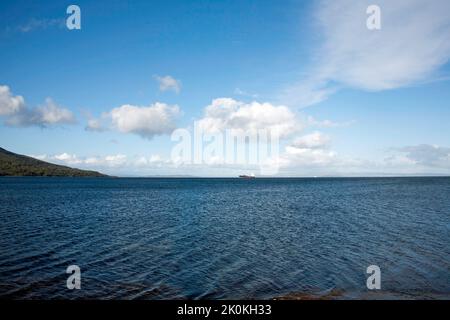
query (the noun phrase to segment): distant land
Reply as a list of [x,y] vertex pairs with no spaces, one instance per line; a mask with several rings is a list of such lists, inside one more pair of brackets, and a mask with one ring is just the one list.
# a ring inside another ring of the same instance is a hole
[[82,170],[54,164],[39,160],[26,156],[13,153],[2,148],[0,148],[0,176],[32,176],[65,177],[106,177],[107,175],[94,171]]

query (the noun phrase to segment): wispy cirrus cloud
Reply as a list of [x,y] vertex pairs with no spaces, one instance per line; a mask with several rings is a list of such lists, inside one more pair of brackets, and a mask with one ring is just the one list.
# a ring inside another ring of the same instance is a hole
[[380,0],[375,2],[381,9],[381,30],[368,30],[366,26],[366,9],[373,1],[336,0],[336,1],[319,1],[314,17],[323,42],[315,50],[315,66],[311,68],[308,76],[297,83],[286,88],[281,95],[285,103],[302,107],[318,103],[343,88],[354,88],[369,91],[389,90],[418,84],[439,78],[438,69],[448,62],[450,57],[450,43],[448,39],[450,32],[450,2],[445,0],[398,0],[394,1]]
[[60,29],[64,29],[66,26],[66,22],[65,18],[31,18],[25,22],[15,25],[10,25],[5,27],[1,32],[2,35],[14,34],[18,33],[23,34],[31,33],[31,32],[48,30],[53,28]]
[[338,122],[326,119],[324,120],[319,120],[312,116],[305,116],[305,120],[304,121],[309,127],[324,128],[335,128],[346,127],[350,126],[355,123],[356,123],[356,120],[351,120],[342,122]]
[[27,23],[17,26],[16,30],[23,33],[26,33],[37,30],[44,30],[46,29],[55,27],[60,28],[64,28],[65,26],[65,19],[63,18],[47,18],[41,19],[31,18]]
[[247,97],[255,99],[259,97],[259,95],[255,93],[251,93],[246,91],[239,88],[235,88],[234,93],[236,95]]

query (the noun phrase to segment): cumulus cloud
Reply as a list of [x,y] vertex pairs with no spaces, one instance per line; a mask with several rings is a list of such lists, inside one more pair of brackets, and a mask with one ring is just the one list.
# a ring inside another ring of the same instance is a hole
[[123,133],[133,133],[145,138],[151,139],[156,135],[169,134],[176,128],[174,121],[180,112],[179,106],[172,106],[162,103],[156,103],[147,107],[143,107],[130,105],[124,105],[114,109],[109,112],[109,116],[111,120],[113,128],[114,128]]
[[159,76],[157,75],[153,77],[158,81],[160,91],[164,92],[165,91],[173,91],[178,94],[181,90],[181,81],[178,80],[169,75],[163,76]]
[[213,100],[211,104],[205,108],[205,114],[203,118],[199,120],[198,125],[204,132],[211,133],[223,132],[228,129],[233,130],[241,130],[251,132],[255,132],[261,129],[266,129],[282,137],[287,136],[301,129],[301,125],[297,120],[295,114],[289,110],[286,106],[275,106],[269,103],[261,103],[257,102],[245,103],[229,98],[220,98]]
[[[336,153],[330,149],[331,138],[327,135],[317,131],[292,139],[293,135],[299,132],[308,126],[318,126],[331,127],[339,125],[330,121],[318,121],[312,118],[302,119],[285,106],[256,102],[247,103],[229,98],[219,98],[214,100],[205,109],[203,118],[196,122],[196,127],[204,134],[224,134],[226,130],[246,133],[244,134],[255,133],[262,129],[267,130],[280,136],[279,144],[284,150],[278,153],[279,147],[271,146],[266,158],[259,153],[259,165],[272,168],[297,168],[301,166],[311,168],[326,167],[330,164],[336,166],[342,163],[342,159],[338,158]],[[208,147],[215,146],[214,154],[203,155],[204,166],[209,167],[228,165],[236,168],[250,166],[255,164],[250,162],[250,158],[240,157],[240,161],[232,164],[227,160],[235,157],[225,153],[230,150],[224,150],[223,144],[215,145],[216,139]],[[245,148],[253,149],[251,143],[242,142],[244,146],[238,144],[238,149],[246,154]],[[285,147],[285,142],[291,142]],[[224,145],[230,143],[224,141]],[[176,158],[173,163],[177,163]]]
[[37,124],[50,125],[67,123],[67,124],[75,122],[75,118],[73,114],[70,110],[63,108],[57,105],[51,98],[47,98],[46,103],[42,106],[36,108],[35,112],[37,116],[35,120]]
[[317,66],[311,69],[312,76],[288,88],[284,93],[284,99],[299,106],[306,106],[322,101],[342,87],[356,88],[371,91],[388,90],[416,84],[436,78],[436,71],[450,59],[450,43],[447,38],[450,33],[450,2],[446,0],[429,1],[425,0],[400,0],[394,1],[380,0],[375,3],[381,8],[381,30],[368,30],[366,26],[366,9],[374,1],[335,0],[337,1],[321,1],[317,6],[316,21],[323,40],[316,53]]
[[284,151],[280,156],[278,160],[280,167],[284,168],[307,167],[331,165],[337,165],[340,160],[334,151],[329,150],[330,146],[331,138],[325,134],[317,131],[312,133],[301,136],[293,140],[290,144],[286,146]]
[[169,105],[157,102],[149,106],[138,106],[127,104],[115,108],[108,112],[104,112],[98,119],[94,118],[89,115],[87,116],[88,120],[85,130],[100,132],[108,130],[116,130],[122,133],[130,133],[135,134],[147,139],[151,139],[155,136],[159,135],[170,134],[176,128],[175,121],[177,117],[181,114],[180,108],[176,105]]
[[79,161],[76,155],[71,155],[67,153],[61,153],[63,154],[56,155],[53,157],[57,160],[58,160],[73,164],[74,163],[79,163]]
[[31,109],[23,108],[19,111],[15,113],[10,115],[6,121],[6,125],[23,127],[32,126],[48,127],[51,126],[65,124],[72,124],[76,122],[74,114],[69,110],[65,108],[59,106],[51,99],[47,97],[45,104]]
[[22,127],[33,126],[47,127],[62,124],[71,124],[76,122],[75,117],[71,111],[65,108],[58,106],[52,99],[48,98],[46,99],[45,104],[34,108],[29,108],[26,106],[24,98],[21,96],[14,96],[11,92],[9,86],[0,86],[0,116],[5,116],[5,123],[10,126],[18,126]]
[[25,102],[23,97],[21,96],[14,96],[11,92],[9,87],[4,85],[0,85],[0,116],[10,115],[16,113],[20,112],[25,106]]

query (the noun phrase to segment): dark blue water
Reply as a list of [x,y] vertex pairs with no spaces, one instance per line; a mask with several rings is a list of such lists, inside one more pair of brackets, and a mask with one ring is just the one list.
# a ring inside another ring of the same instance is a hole
[[[284,296],[292,293],[319,294],[334,292],[337,298],[450,298],[450,178],[296,179],[115,179],[63,178],[0,178],[0,297],[34,299],[110,298],[121,299],[236,299],[240,298],[263,299]],[[366,267],[373,264],[380,266],[382,289],[374,293],[366,289]],[[81,267],[81,290],[67,290],[65,269],[73,263]]]

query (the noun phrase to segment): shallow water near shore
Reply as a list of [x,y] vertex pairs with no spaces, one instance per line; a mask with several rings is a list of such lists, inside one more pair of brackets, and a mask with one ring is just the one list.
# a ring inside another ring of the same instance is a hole
[[[79,178],[5,178],[0,179],[0,297],[30,299],[268,299],[276,297],[304,298],[314,296],[336,299],[450,299],[450,178],[429,177],[403,178],[233,179],[185,179],[169,178],[139,179]],[[369,293],[366,287],[366,267],[374,264],[381,268],[381,290]],[[67,290],[65,269],[73,263],[81,267],[81,290]]]

